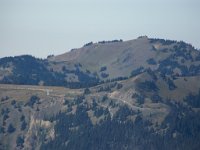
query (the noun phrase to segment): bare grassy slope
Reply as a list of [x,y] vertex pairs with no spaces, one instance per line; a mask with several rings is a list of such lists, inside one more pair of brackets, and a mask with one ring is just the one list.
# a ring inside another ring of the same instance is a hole
[[[60,72],[62,67],[62,65],[66,65],[66,68],[73,68],[73,66],[77,64],[81,64],[83,70],[88,70],[92,73],[97,73],[100,78],[102,78],[101,75],[103,73],[108,75],[107,79],[110,78],[110,79],[120,77],[129,77],[133,71],[141,67],[145,69],[150,68],[153,70],[157,70],[161,65],[162,61],[169,60],[169,57],[172,61],[176,61],[179,64],[189,67],[192,65],[200,65],[199,56],[200,58],[200,53],[196,50],[190,45],[183,42],[171,41],[169,40],[151,39],[145,36],[134,40],[127,41],[121,42],[101,43],[97,43],[91,44],[87,46],[83,46],[82,48],[72,50],[69,52],[57,56],[51,57],[48,60],[53,64],[54,63],[53,68],[57,68],[59,70],[56,66],[60,66]],[[180,69],[173,70],[175,73],[180,72]],[[107,67],[102,71],[100,71],[102,67]],[[167,67],[166,65],[162,67]]]
[[85,46],[79,49],[73,50],[64,54],[53,57],[49,59],[49,61],[62,62],[79,63],[83,65],[83,67],[93,72],[99,72],[100,68],[106,66],[108,70],[104,72],[108,73],[110,78],[115,78],[121,76],[128,76],[134,68],[138,68],[142,65],[147,65],[146,59],[153,57],[155,53],[156,52],[152,51],[152,46],[149,42],[148,38],[147,37],[143,37],[135,40],[133,40],[122,42],[99,44],[93,44],[89,46]]

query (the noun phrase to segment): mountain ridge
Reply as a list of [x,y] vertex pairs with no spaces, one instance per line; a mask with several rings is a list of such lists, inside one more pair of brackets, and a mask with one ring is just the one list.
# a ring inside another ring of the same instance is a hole
[[[109,80],[119,78],[126,78],[130,76],[135,72],[144,70],[149,68],[153,70],[157,70],[161,68],[168,63],[169,67],[174,67],[170,65],[174,65],[178,67],[170,72],[176,73],[183,74],[183,70],[187,71],[191,67],[199,71],[198,67],[199,65],[200,55],[199,51],[195,49],[190,45],[183,42],[179,42],[167,40],[159,39],[150,39],[144,36],[134,40],[103,43],[91,43],[90,45],[84,46],[82,48],[70,51],[61,55],[48,57],[47,59],[36,59],[29,62],[37,65],[41,64],[41,66],[52,78],[51,80],[56,77],[64,84],[59,83],[55,85],[66,85],[72,82],[84,82],[85,78],[89,79],[91,77],[93,78],[91,82],[94,82],[91,84],[98,84],[96,82]],[[1,83],[9,82],[2,78],[9,78],[13,69],[19,70],[15,64],[12,64],[12,59],[22,57],[23,61],[26,61],[25,56],[17,56],[19,57],[1,58],[1,68],[0,75]],[[38,75],[38,80],[36,84],[42,84],[43,81],[45,85],[54,85],[51,83],[49,84],[41,79]],[[6,64],[3,64],[5,59],[11,64],[11,67],[5,67]],[[18,60],[18,62],[22,62],[22,60]],[[2,72],[5,71],[5,76]],[[6,76],[6,73],[10,75]],[[30,76],[29,80],[32,80]],[[168,71],[167,69],[164,71]]]

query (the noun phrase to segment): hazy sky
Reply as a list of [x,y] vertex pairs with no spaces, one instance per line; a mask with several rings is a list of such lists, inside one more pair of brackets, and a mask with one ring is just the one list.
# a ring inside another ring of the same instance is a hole
[[0,57],[27,54],[31,54],[38,57],[45,57],[50,54],[60,54],[70,50],[70,49],[80,47],[87,42],[94,41],[121,39],[125,40],[134,39],[141,35],[146,35],[150,37],[178,40],[183,40],[194,45],[196,48],[200,48],[200,0],[0,0]]

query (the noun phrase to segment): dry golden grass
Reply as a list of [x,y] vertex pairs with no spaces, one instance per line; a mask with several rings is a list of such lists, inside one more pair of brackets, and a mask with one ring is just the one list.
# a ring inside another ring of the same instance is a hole
[[[23,85],[16,85],[0,84],[0,97],[4,97],[8,96],[10,98],[8,99],[23,100],[21,101],[28,100],[32,95],[36,95],[40,97],[41,98],[46,98],[54,96],[59,97],[66,97],[64,96],[72,97],[76,95],[78,95],[82,93],[82,90],[70,89],[62,87],[46,86],[41,86]],[[2,101],[1,103],[3,103]]]

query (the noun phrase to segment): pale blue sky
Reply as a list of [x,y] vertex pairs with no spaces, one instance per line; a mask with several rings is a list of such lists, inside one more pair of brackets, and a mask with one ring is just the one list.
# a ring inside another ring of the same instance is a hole
[[150,37],[178,40],[183,40],[193,45],[197,48],[200,48],[200,0],[0,0],[0,57],[27,54],[31,54],[38,57],[45,57],[50,54],[60,54],[70,50],[70,49],[80,47],[87,42],[94,41],[121,39],[125,40],[134,39],[141,35],[146,35]]

